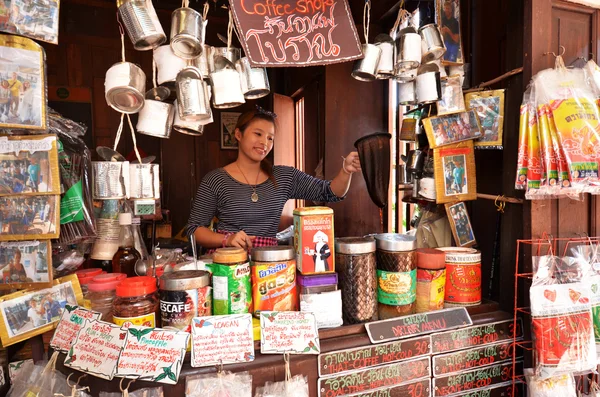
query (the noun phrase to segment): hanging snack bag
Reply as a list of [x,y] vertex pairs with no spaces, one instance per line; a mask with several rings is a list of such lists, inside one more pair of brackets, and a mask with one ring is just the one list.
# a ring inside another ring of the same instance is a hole
[[525,190],[527,183],[528,153],[528,141],[529,109],[530,87],[528,87],[524,95],[520,110],[519,139],[518,153],[517,170],[515,185],[515,189],[520,190]]
[[540,190],[542,175],[544,172],[544,167],[541,156],[540,143],[539,138],[537,114],[535,104],[535,98],[534,91],[533,88],[528,107],[528,126],[527,130],[528,134],[528,142],[527,185],[527,199],[532,199],[542,195]]
[[545,171],[542,175],[541,186],[545,194],[554,194],[558,181],[558,165],[554,149],[552,143],[550,128],[549,124],[553,121],[551,117],[549,108],[545,105],[538,105],[538,117],[539,133],[542,159]]
[[217,373],[186,377],[186,397],[221,397],[225,396],[246,397],[252,397],[252,376],[247,372],[240,373],[222,372]]
[[561,375],[545,379],[537,377],[532,369],[526,369],[524,371],[528,388],[528,395],[534,397],[554,397],[558,396],[565,397],[577,397],[577,391],[573,375],[569,374]]

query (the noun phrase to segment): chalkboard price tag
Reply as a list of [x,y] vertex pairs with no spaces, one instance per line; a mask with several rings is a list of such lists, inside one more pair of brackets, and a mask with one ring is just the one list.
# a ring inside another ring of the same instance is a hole
[[507,360],[512,359],[513,355],[513,341],[500,342],[502,343],[485,345],[473,348],[436,356],[432,358],[432,363],[434,376],[438,376],[463,371],[494,364]]
[[367,332],[372,343],[380,343],[408,338],[461,327],[472,325],[472,321],[468,313],[464,307],[447,309],[426,313],[416,314],[385,320],[365,324]]
[[515,383],[514,388],[512,381],[488,387],[474,390],[453,395],[449,397],[483,397],[521,397],[525,396],[524,391],[524,384],[519,381]]
[[[511,381],[513,377],[513,365],[512,360],[508,361],[470,371],[465,371],[433,379],[433,397],[450,396],[455,394],[464,395],[465,391],[469,391]],[[522,374],[523,368],[523,361],[517,361],[515,369],[518,374]]]
[[367,392],[363,392],[351,395],[351,397],[431,397],[431,378],[424,378],[418,380],[406,383],[402,385],[389,388],[385,388]]
[[336,351],[320,354],[318,359],[319,367],[319,377],[327,376],[360,370],[366,368],[415,358],[423,355],[427,355],[431,353],[431,340],[430,336],[422,336],[416,338],[386,343],[372,346]]
[[444,353],[482,345],[483,344],[495,343],[510,340],[523,337],[523,331],[522,320],[518,318],[516,333],[513,331],[514,325],[513,320],[508,320],[492,323],[474,326],[450,331],[442,332],[431,335],[432,339],[432,354]]
[[387,387],[388,388],[404,384],[422,378],[431,376],[431,367],[430,357],[426,356],[412,360],[380,366],[375,368],[370,368],[359,371],[337,375],[325,378],[319,378],[318,385],[319,397],[329,397],[358,394],[362,394]]

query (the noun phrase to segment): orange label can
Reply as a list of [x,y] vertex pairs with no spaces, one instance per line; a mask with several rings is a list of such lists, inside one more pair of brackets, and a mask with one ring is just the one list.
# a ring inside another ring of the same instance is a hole
[[455,251],[446,253],[446,271],[445,304],[446,307],[459,306],[466,306],[477,305],[481,303],[482,296],[481,281],[481,252],[470,253]]
[[301,274],[306,275],[329,273],[335,272],[334,231],[334,226],[333,209],[326,207],[306,207],[294,209],[294,247],[296,252],[298,269]]

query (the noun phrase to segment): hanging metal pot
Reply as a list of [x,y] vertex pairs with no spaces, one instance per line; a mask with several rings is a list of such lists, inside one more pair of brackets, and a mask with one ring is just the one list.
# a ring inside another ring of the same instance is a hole
[[93,198],[97,200],[119,199],[123,199],[127,198],[129,185],[129,162],[103,162],[92,162],[93,174],[92,173],[93,183]]
[[421,58],[421,37],[414,28],[408,27],[400,31],[396,43],[396,59],[395,70],[399,73],[409,70],[414,70],[420,66]]
[[212,53],[212,47],[205,44],[201,55],[192,61],[192,65],[196,67],[200,72],[203,79],[209,79],[210,75],[209,64],[208,58]]
[[435,64],[425,64],[420,67],[418,73],[416,80],[416,84],[417,100],[419,104],[427,104],[436,102],[441,99],[442,94],[440,74],[438,68]]
[[362,47],[364,58],[359,60],[355,61],[352,74],[352,77],[360,81],[373,81],[376,79],[377,69],[381,55],[382,50],[374,44],[363,44]]
[[398,100],[400,105],[407,106],[413,106],[417,104],[417,99],[415,82],[413,81],[405,83],[400,83],[398,87]]
[[136,128],[140,134],[161,138],[168,139],[170,136],[173,123],[174,113],[174,109],[173,105],[162,101],[167,99],[170,93],[168,89],[164,90],[164,87],[159,87],[147,92],[144,106],[140,112]]
[[377,68],[376,77],[378,79],[388,79],[394,76],[394,41],[389,35],[385,34],[379,34],[375,39],[375,45],[381,49],[381,53]]
[[173,129],[180,133],[188,135],[197,136],[202,136],[204,131],[204,125],[208,124],[213,122],[212,115],[209,119],[202,121],[189,121],[183,120],[179,115],[178,106],[178,102],[176,99],[173,105],[175,107]]
[[246,102],[242,91],[241,75],[230,60],[222,56],[217,56],[214,61],[214,70],[211,72],[210,77],[213,90],[212,103],[215,108],[219,109],[234,108]]
[[441,59],[445,53],[446,49],[441,32],[436,24],[429,24],[419,28],[419,33],[423,41],[423,47],[424,51],[422,55],[422,62],[427,63],[437,59]]
[[264,68],[253,68],[250,64],[249,58],[245,57],[237,61],[235,65],[238,72],[240,74],[241,80],[242,91],[246,99],[258,99],[270,94],[270,86],[266,69]]
[[187,121],[197,121],[209,119],[212,115],[210,104],[209,91],[208,86],[202,78],[198,69],[194,67],[186,67],[177,75],[177,97],[179,105],[178,110],[180,118]]
[[164,45],[154,49],[153,56],[157,66],[157,81],[159,85],[167,83],[174,83],[179,72],[188,65],[186,60],[175,55],[170,45]]
[[202,54],[204,43],[204,38],[205,24],[200,13],[191,8],[185,7],[177,9],[173,12],[171,20],[171,40],[170,45],[176,55],[185,59],[194,59]]
[[135,49],[140,51],[153,49],[163,44],[166,40],[166,36],[155,11],[151,0],[117,0],[118,13],[123,22]]
[[208,58],[209,74],[217,70],[215,62],[219,57],[223,57],[230,61],[234,66],[238,60],[241,59],[241,49],[232,47],[231,48],[223,47],[210,47],[210,52],[207,57]]
[[130,182],[129,197],[133,199],[160,199],[160,193],[159,164],[129,164],[129,178]]
[[144,106],[144,97],[146,76],[142,69],[136,65],[129,62],[122,62],[114,64],[106,73],[105,80],[105,97],[108,105],[120,112],[128,114],[136,113]]

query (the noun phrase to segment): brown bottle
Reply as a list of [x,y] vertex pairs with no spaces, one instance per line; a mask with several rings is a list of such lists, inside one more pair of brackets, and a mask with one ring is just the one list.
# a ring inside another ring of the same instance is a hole
[[112,262],[112,269],[113,273],[123,273],[127,275],[127,277],[136,277],[135,266],[137,262],[141,257],[140,253],[134,248],[134,241],[132,229],[132,213],[121,213],[119,216],[119,222],[121,229],[119,239],[119,248],[113,257]]

